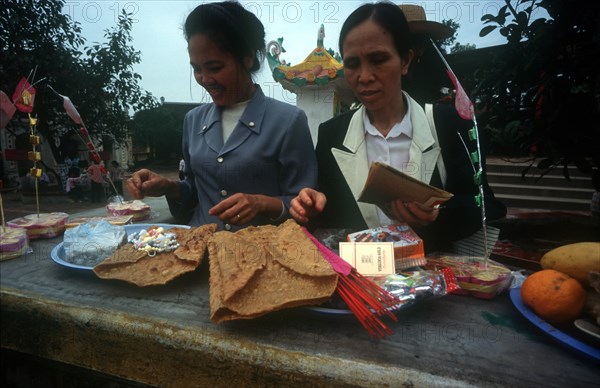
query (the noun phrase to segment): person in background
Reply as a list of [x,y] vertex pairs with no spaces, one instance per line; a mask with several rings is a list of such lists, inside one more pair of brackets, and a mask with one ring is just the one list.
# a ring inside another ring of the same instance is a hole
[[446,96],[451,94],[452,83],[446,72],[445,65],[435,50],[432,46],[432,39],[436,44],[454,36],[454,30],[445,24],[427,20],[425,11],[422,6],[410,4],[399,4],[400,8],[404,13],[408,23],[410,34],[410,49],[413,50],[414,55],[406,75],[403,78],[403,90],[421,105],[428,103],[433,103],[440,99],[443,90],[447,90]]
[[[408,23],[402,11],[397,5],[386,2],[362,5],[345,20],[340,33],[339,46],[343,59],[345,78],[363,106],[357,109],[338,116],[322,124],[319,128],[316,150],[319,170],[319,191],[309,188],[304,189],[291,203],[290,213],[298,222],[309,223],[313,227],[352,229],[356,231],[401,222],[409,224],[424,241],[427,251],[447,250],[451,242],[468,236],[481,228],[481,212],[473,199],[478,191],[473,179],[473,170],[469,157],[456,133],[458,130],[464,137],[474,123],[460,118],[451,105],[445,104],[436,121],[443,117],[444,129],[432,127],[422,107],[402,89],[402,78],[408,71],[415,53],[412,49]],[[386,214],[374,205],[355,201],[365,184],[370,164],[376,161],[383,162],[421,181],[444,189],[455,194],[442,209],[425,207],[417,202],[405,203],[397,198],[389,204],[390,212]],[[504,215],[506,209],[495,198],[484,179],[485,201],[489,220]]]
[[104,193],[103,185],[104,181],[104,174],[105,170],[103,166],[95,160],[93,160],[91,165],[88,167],[87,171],[91,184],[90,194],[92,203],[101,203]]
[[[19,187],[21,191],[34,191],[36,184],[36,178],[28,173],[25,173],[20,179]],[[37,180],[38,190],[46,190],[50,182],[50,178],[44,170],[41,176]]]
[[84,197],[84,187],[85,187],[82,183],[82,177],[79,168],[71,168],[69,170],[66,185],[66,192],[71,199],[75,202],[79,202],[83,201]]
[[183,153],[185,165],[185,180],[171,180],[145,169],[135,172],[125,185],[133,198],[141,199],[147,196],[166,196],[172,214],[182,222],[187,222],[186,216],[190,209],[194,209],[188,223],[193,226],[216,222],[224,230],[236,230],[250,225],[275,224],[287,219],[291,199],[304,187],[316,187],[316,160],[306,115],[298,108],[265,96],[259,85],[253,83],[253,75],[259,70],[265,55],[265,30],[259,19],[235,1],[201,4],[188,15],[184,27],[190,61],[196,81],[208,92],[214,102],[194,108],[185,117],[183,127]]
[[[115,195],[123,195],[123,171],[119,163],[114,159],[110,164],[109,171],[109,175],[112,182],[116,191]],[[110,190],[113,191],[113,189],[111,186]]]
[[179,162],[179,178],[180,180],[184,180],[185,178],[185,161],[183,157],[182,157]]

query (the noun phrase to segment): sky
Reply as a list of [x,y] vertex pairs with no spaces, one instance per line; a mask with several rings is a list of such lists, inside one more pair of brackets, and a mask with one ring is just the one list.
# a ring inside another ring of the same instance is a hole
[[[194,80],[189,62],[182,26],[187,15],[198,5],[207,1],[188,1],[146,0],[127,1],[121,0],[72,1],[67,0],[63,12],[68,14],[81,25],[83,35],[89,46],[95,42],[104,42],[104,31],[116,25],[117,16],[124,9],[133,14],[132,46],[141,52],[142,61],[133,69],[142,76],[141,87],[159,99],[163,96],[166,102],[210,102],[210,98]],[[346,17],[356,8],[367,1],[340,0],[334,1],[295,0],[269,0],[247,1],[241,0],[241,4],[259,17],[265,27],[266,43],[283,36],[283,46],[286,51],[280,58],[291,64],[300,63],[316,46],[318,29],[322,23],[325,29],[324,46],[338,51],[337,42],[341,26]],[[457,42],[463,44],[473,44],[480,48],[502,44],[507,42],[496,30],[483,39],[478,36],[482,27],[481,16],[488,13],[495,14],[505,1],[426,1],[396,2],[423,6],[427,19],[440,22],[445,19],[451,19],[459,23]],[[261,70],[256,76],[256,81],[268,96],[294,104],[296,97],[274,81],[265,61]]]

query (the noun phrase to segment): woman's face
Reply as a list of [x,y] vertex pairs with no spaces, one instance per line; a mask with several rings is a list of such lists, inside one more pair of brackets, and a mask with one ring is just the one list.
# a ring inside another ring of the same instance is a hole
[[245,60],[246,69],[230,52],[224,50],[210,39],[204,34],[195,34],[188,41],[188,51],[191,65],[194,70],[194,76],[196,80],[210,95],[214,103],[220,106],[229,106],[249,99],[254,89],[252,79],[248,70],[252,64],[253,59],[249,56]]
[[372,111],[394,107],[397,102],[402,100],[401,85],[402,75],[407,73],[410,61],[410,54],[406,61],[401,58],[394,45],[393,39],[390,33],[372,20],[368,19],[348,32],[343,42],[343,51],[344,75],[351,88],[367,110]]

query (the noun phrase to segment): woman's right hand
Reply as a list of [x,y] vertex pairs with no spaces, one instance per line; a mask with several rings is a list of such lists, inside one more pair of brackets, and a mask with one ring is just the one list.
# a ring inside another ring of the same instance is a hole
[[306,223],[324,210],[327,200],[325,194],[311,188],[303,188],[297,196],[291,200],[289,212],[292,217],[299,223]]
[[126,188],[134,199],[142,199],[147,196],[154,197],[165,195],[173,195],[169,192],[172,186],[172,182],[167,178],[157,174],[150,170],[146,169],[141,169],[133,174],[126,182]]

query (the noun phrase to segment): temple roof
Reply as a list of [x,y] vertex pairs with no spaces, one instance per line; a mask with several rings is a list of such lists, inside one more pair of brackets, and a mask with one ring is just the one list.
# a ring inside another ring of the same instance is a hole
[[304,87],[312,85],[326,86],[330,83],[343,77],[343,66],[322,47],[317,47],[306,57],[304,61],[296,65],[292,66],[284,64],[276,66],[272,70],[274,79],[282,84],[283,88],[295,90],[299,87]]
[[321,25],[318,33],[317,46],[302,62],[293,66],[279,60],[279,54],[285,51],[281,45],[283,37],[269,43],[269,63],[274,79],[281,84],[286,89],[294,92],[301,88],[313,86],[320,87],[334,87],[336,82],[343,78],[343,65],[336,59],[328,53],[323,44],[323,39],[325,35],[323,25]]

